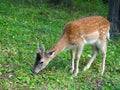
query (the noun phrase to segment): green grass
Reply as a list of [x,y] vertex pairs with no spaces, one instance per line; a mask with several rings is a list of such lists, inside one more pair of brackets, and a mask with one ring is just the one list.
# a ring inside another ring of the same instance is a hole
[[77,77],[73,77],[68,71],[70,66],[70,56],[68,51],[63,52],[53,59],[47,67],[41,72],[37,75],[35,75],[31,72],[35,59],[36,47],[37,43],[45,45],[47,50],[53,46],[60,36],[63,28],[66,23],[72,20],[86,16],[91,15],[101,15],[107,18],[107,5],[105,5],[99,0],[94,3],[90,0],[89,2],[81,0],[79,5],[78,2],[74,2],[75,7],[69,9],[69,8],[57,5],[58,6],[49,5],[44,3],[40,3],[35,6],[37,4],[32,0],[27,0],[32,2],[28,3],[30,4],[25,4],[24,0],[13,2],[13,0],[1,0],[0,7],[0,90],[94,90],[92,89],[99,90],[102,88],[104,90],[120,90],[120,41],[119,39],[108,41],[108,50],[107,55],[105,75],[104,76],[100,76],[101,56],[101,52],[93,63],[90,69],[85,72],[82,71],[83,68],[88,61],[89,57],[91,53],[91,48],[88,46],[85,47],[83,54],[80,61],[80,69],[79,73]]

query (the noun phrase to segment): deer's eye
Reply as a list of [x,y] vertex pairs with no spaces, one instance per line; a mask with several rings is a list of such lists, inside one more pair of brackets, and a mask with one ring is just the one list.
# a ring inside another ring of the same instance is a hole
[[43,64],[43,62],[40,62],[40,64]]

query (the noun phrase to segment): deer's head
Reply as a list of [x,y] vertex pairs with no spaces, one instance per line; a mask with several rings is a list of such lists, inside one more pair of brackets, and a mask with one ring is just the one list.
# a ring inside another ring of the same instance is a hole
[[34,73],[38,73],[46,67],[52,58],[54,54],[55,51],[53,51],[45,52],[45,48],[43,44],[37,51],[36,55],[36,59],[34,65],[33,71]]

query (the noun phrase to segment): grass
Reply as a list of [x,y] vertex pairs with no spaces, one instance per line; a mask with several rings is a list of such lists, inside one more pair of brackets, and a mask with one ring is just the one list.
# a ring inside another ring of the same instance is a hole
[[45,45],[47,50],[51,48],[59,38],[63,28],[66,23],[72,20],[86,16],[91,15],[101,15],[105,17],[107,17],[107,5],[101,4],[103,3],[99,0],[94,4],[91,0],[89,2],[81,0],[81,2],[79,5],[78,2],[74,2],[74,5],[78,7],[69,8],[57,5],[55,6],[44,3],[43,2],[39,4],[33,3],[35,1],[33,1],[28,4],[25,3],[24,0],[19,1],[7,0],[2,0],[0,4],[0,90],[22,90],[20,89],[28,90],[93,90],[91,89],[99,90],[103,89],[104,90],[119,90],[120,88],[120,54],[119,56],[120,50],[120,40],[118,39],[112,40],[108,42],[108,48],[106,64],[106,69],[104,77],[100,76],[101,56],[101,52],[96,59],[93,63],[90,69],[85,72],[82,71],[83,66],[84,67],[88,60],[91,53],[91,48],[88,46],[85,47],[83,54],[80,61],[80,69],[79,73],[77,77],[73,77],[68,71],[70,66],[70,56],[68,51],[65,51],[60,54],[52,60],[48,66],[41,72],[37,75],[35,75],[31,72],[35,58],[36,47],[37,43]]

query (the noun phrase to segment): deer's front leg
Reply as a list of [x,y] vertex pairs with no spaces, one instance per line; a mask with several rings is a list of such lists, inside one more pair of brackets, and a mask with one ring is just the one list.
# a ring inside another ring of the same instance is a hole
[[75,69],[74,76],[78,76],[77,75],[79,71],[78,66],[79,68],[79,61],[82,53],[83,45],[79,45],[81,46],[78,46],[76,54],[76,60]]
[[75,53],[75,49],[73,47],[70,51],[71,57],[71,64],[70,73],[73,73],[74,71],[74,65]]

